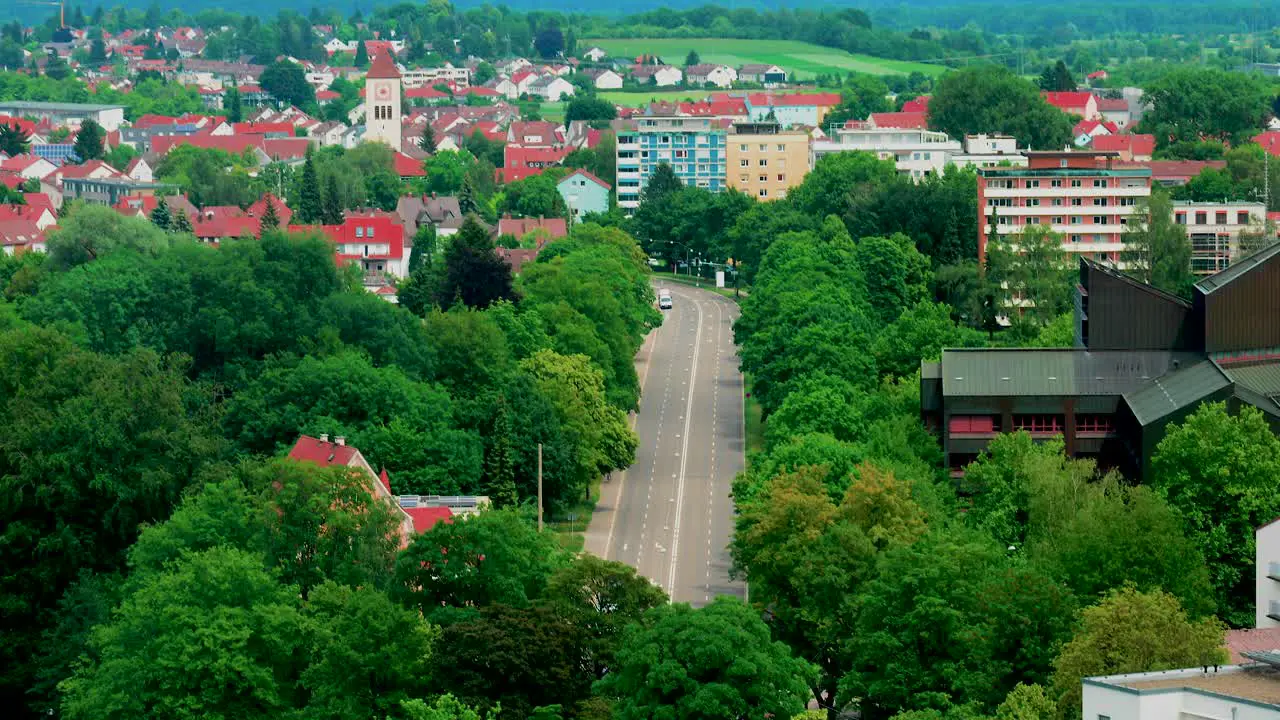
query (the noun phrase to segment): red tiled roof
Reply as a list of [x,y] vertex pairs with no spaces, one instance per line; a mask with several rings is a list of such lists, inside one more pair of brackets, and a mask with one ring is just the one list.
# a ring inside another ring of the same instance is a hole
[[431,529],[440,522],[452,523],[453,513],[449,507],[415,507],[413,508],[403,508],[404,512],[412,519],[415,533],[422,533]]
[[580,175],[589,180],[599,185],[607,190],[611,189],[611,185],[584,169],[579,168],[573,171],[562,179],[561,182],[573,176]]
[[44,158],[30,153],[24,153],[9,158],[0,163],[0,169],[17,173],[21,173],[39,162],[43,161],[48,162]]
[[927,129],[927,114],[923,112],[891,112],[887,113],[871,113],[870,120],[879,128],[918,129]]
[[927,112],[928,107],[931,96],[927,95],[923,95],[903,103],[902,112]]
[[403,153],[396,153],[394,157],[395,170],[398,176],[403,178],[408,177],[426,177],[426,172],[422,161],[416,160]]
[[341,97],[339,93],[329,90],[318,90],[316,93],[316,97],[317,101],[329,101],[338,99]]
[[433,100],[449,98],[449,94],[435,89],[434,87],[420,87],[408,89],[405,92],[406,97],[410,99],[416,99]]
[[302,435],[295,444],[288,454],[288,458],[297,461],[305,461],[314,463],[322,467],[339,466],[347,466],[355,456],[357,451],[354,447],[323,441],[313,437]]
[[512,83],[519,85],[524,80],[535,75],[535,73],[527,70],[519,71],[513,74],[510,79]]
[[491,88],[480,86],[471,86],[471,87],[459,89],[455,92],[455,95],[474,95],[484,97],[496,97],[500,94],[495,90]]
[[248,211],[249,214],[260,219],[265,213],[266,209],[266,203],[269,201],[273,204],[276,210],[277,217],[281,226],[286,226],[292,218],[292,211],[282,199],[277,197],[271,193],[266,193],[257,201],[249,206]]
[[5,115],[0,115],[0,125],[15,127],[28,135],[33,134],[36,129],[36,123],[22,118]]
[[382,468],[378,477],[379,482],[384,486],[388,493],[392,493],[392,490],[388,474],[385,468]]
[[239,122],[232,124],[233,133],[237,135],[279,133],[292,136],[294,128],[291,122]]
[[71,164],[63,165],[53,173],[63,179],[71,179],[86,178],[98,171],[105,171],[108,177],[115,177],[121,174],[119,171],[100,160],[94,160],[78,165]]
[[536,249],[519,248],[513,249],[499,247],[494,249],[497,255],[508,263],[512,269],[513,274],[519,274],[524,264],[535,261],[538,253]]
[[268,156],[274,160],[291,160],[304,158],[311,141],[307,138],[299,138],[289,137],[287,138],[268,138],[263,141],[264,150]]
[[1087,74],[1086,78],[1091,79],[1106,78],[1108,74],[1106,70],[1099,70]]
[[253,135],[241,135],[221,136],[207,135],[185,136],[158,136],[151,138],[151,147],[153,152],[158,155],[164,155],[174,147],[181,145],[189,145],[205,149],[217,149],[236,154],[241,154],[250,148],[265,149],[264,136],[255,134]]
[[[394,62],[391,52],[379,52],[375,54],[370,48],[370,54],[373,58],[366,76],[367,79],[400,79],[401,75]],[[367,49],[370,43],[368,41],[366,45]]]
[[1102,135],[1093,138],[1090,144],[1091,149],[1098,151],[1128,151],[1135,156],[1151,156],[1154,151],[1155,143],[1154,135],[1148,134],[1119,134],[1117,135]]
[[1049,104],[1064,110],[1082,109],[1086,107],[1092,96],[1089,92],[1061,91],[1042,91],[1042,95]]
[[566,237],[567,233],[566,221],[562,218],[516,218],[504,217],[498,221],[498,235],[510,235],[520,238],[533,231],[540,230],[546,233],[550,240]]
[[0,171],[0,184],[11,190],[17,189],[26,182],[26,178],[17,173],[6,171]]
[[1099,112],[1106,111],[1123,111],[1127,112],[1129,109],[1129,103],[1123,98],[1108,98],[1100,97],[1096,99]]
[[837,93],[819,93],[803,94],[799,93],[785,94],[761,93],[750,93],[748,97],[748,103],[754,107],[781,107],[788,106],[799,107],[808,106],[833,107],[840,104],[841,96]]
[[1258,144],[1267,152],[1273,156],[1280,156],[1280,131],[1268,131],[1259,134],[1253,138],[1252,142]]
[[572,149],[568,147],[527,147],[508,143],[504,150],[504,167],[497,169],[497,177],[504,182],[513,182],[539,174],[548,167],[559,165]]
[[1280,627],[1268,628],[1236,629],[1226,631],[1225,645],[1229,655],[1229,664],[1242,664],[1250,661],[1241,654],[1252,651],[1273,651],[1280,650]]
[[1073,135],[1076,136],[1087,134],[1092,135],[1097,128],[1102,127],[1112,134],[1119,133],[1119,127],[1113,122],[1101,120],[1080,120],[1073,128]]

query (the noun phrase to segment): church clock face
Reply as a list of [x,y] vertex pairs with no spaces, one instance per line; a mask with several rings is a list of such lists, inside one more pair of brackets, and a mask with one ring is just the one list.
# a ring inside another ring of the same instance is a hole
[[389,99],[390,94],[390,89],[385,86],[379,86],[376,91],[376,97],[381,100]]

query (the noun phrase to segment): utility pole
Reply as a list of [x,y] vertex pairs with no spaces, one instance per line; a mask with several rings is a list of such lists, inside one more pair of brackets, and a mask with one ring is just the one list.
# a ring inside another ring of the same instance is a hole
[[543,529],[543,465],[542,452],[543,446],[539,442],[538,447],[537,482],[537,512],[538,530],[540,533]]

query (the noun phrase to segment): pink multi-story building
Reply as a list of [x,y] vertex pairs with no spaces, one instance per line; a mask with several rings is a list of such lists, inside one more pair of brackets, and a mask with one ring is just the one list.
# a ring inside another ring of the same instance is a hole
[[980,263],[984,261],[989,237],[1021,234],[1029,225],[1045,225],[1062,236],[1064,249],[1068,252],[1117,266],[1121,264],[1122,239],[1126,224],[1151,191],[1151,169],[1143,167],[1120,167],[1115,163],[1117,152],[1056,151],[1027,153],[1028,167],[982,168],[978,170],[978,251]]

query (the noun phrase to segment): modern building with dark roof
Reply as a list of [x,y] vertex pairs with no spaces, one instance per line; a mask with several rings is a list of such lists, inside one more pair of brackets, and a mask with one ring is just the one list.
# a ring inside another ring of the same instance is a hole
[[958,473],[1000,433],[1024,430],[1041,439],[1062,435],[1068,455],[1097,458],[1101,467],[1117,467],[1136,479],[1147,475],[1150,457],[1170,423],[1181,422],[1203,402],[1225,402],[1232,413],[1249,404],[1262,411],[1276,432],[1280,433],[1280,247],[1277,243],[1196,284],[1191,301],[1161,291],[1113,269],[1082,258],[1075,305],[1076,341],[1074,348],[1032,349],[944,349],[940,362],[922,362],[921,407],[923,421],[940,436],[948,467]]

